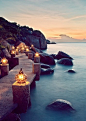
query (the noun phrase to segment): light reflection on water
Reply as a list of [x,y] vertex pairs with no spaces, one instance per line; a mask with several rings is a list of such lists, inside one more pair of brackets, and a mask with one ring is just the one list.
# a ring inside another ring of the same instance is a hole
[[[67,53],[74,58],[73,62],[74,64],[75,65],[71,67],[59,65],[57,64],[54,66],[51,67],[55,70],[53,74],[49,75],[41,76],[41,78],[37,83],[36,81],[36,86],[35,88],[31,90],[31,99],[32,105],[28,110],[26,113],[21,115],[21,121],[82,121],[86,121],[86,113],[85,115],[86,109],[86,62],[86,43],[58,43],[60,44],[53,45],[49,45],[47,50],[46,51],[46,52],[51,54],[54,53],[58,53],[58,51],[63,51]],[[72,103],[74,109],[75,107],[76,111],[75,113],[65,113],[57,111],[49,110],[46,109],[46,106],[53,101],[54,101],[59,98],[67,100]],[[72,68],[77,72],[74,74],[70,74],[66,72],[68,69],[72,69]]]

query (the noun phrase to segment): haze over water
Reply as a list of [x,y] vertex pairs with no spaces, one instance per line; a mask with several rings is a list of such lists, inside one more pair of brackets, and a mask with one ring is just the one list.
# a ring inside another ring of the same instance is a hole
[[[36,82],[36,86],[35,88],[31,90],[31,99],[32,105],[28,110],[26,113],[21,115],[21,121],[86,121],[86,81],[86,43],[57,43],[59,44],[48,45],[48,49],[45,51],[50,54],[58,53],[58,51],[62,51],[65,52],[74,58],[73,63],[75,65],[71,66],[65,66],[57,64],[57,60],[55,66],[51,66],[53,69],[54,67],[54,73],[50,75],[43,75],[40,80]],[[57,99],[64,99],[70,102],[75,110],[77,111],[73,113],[60,112],[62,111],[47,110],[46,107],[48,104],[56,100]],[[65,72],[69,69],[73,69],[77,72],[73,74],[71,74],[67,72]]]

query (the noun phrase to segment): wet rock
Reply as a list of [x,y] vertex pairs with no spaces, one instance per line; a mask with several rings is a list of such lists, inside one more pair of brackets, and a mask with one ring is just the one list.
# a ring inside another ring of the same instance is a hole
[[40,53],[40,62],[46,64],[51,65],[55,65],[55,61],[53,57],[48,54],[44,53]]
[[46,64],[40,63],[41,64],[41,68],[46,68],[44,69],[50,68],[50,66]]
[[57,59],[65,58],[74,59],[71,57],[67,54],[61,51],[60,50],[56,56],[56,60]]
[[46,40],[47,44],[50,44],[50,40],[46,39],[48,40]]
[[56,54],[50,54],[50,56],[52,56],[55,60],[56,58]]
[[77,73],[72,69],[66,71],[69,73]]
[[53,109],[56,110],[69,111],[70,111],[74,110],[70,102],[66,100],[61,99],[57,99],[57,100],[48,105],[47,108]]
[[55,71],[51,68],[48,68],[48,69],[41,68],[41,75],[51,74]]
[[63,58],[59,60],[58,59],[57,63],[69,66],[72,66],[73,64],[72,60],[68,58]]

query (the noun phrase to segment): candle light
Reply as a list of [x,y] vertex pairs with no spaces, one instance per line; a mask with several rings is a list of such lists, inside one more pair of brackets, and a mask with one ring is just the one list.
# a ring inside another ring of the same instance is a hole
[[40,63],[40,57],[38,52],[36,52],[34,58],[34,63]]
[[16,55],[20,54],[19,53],[18,49],[16,49]]
[[11,50],[11,56],[12,58],[15,57],[16,51],[15,50]]
[[35,57],[39,57],[39,53],[37,51],[35,54]]
[[11,54],[15,54],[15,51],[13,50],[12,49]]
[[13,47],[12,45],[12,49],[15,49],[14,45]]
[[1,75],[2,77],[8,74],[9,72],[9,66],[8,61],[5,57],[1,59],[1,63],[3,64],[0,64],[1,71]]
[[34,47],[33,43],[31,46],[32,47]]
[[22,67],[19,72],[15,77],[15,78],[18,84],[19,83],[26,83],[27,77],[26,73],[25,75],[23,71],[22,72]]
[[1,59],[1,61],[2,65],[6,65],[8,62],[8,61],[5,57]]
[[26,52],[29,52],[29,50],[30,49],[26,48]]

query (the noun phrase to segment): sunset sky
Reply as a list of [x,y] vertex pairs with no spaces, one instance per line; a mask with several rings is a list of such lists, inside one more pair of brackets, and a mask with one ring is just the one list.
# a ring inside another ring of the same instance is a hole
[[3,17],[9,21],[14,22],[16,22],[21,25],[26,25],[33,28],[33,29],[40,30],[44,33],[45,37],[52,40],[58,40],[63,38],[64,39],[71,39],[71,41],[74,40],[80,39],[81,42],[84,39],[86,39],[86,0],[0,0],[0,16]]

